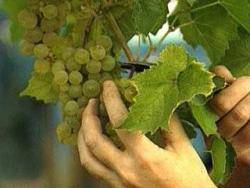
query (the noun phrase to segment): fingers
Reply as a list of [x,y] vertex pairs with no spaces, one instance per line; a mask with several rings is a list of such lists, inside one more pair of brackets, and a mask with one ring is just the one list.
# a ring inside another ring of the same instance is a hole
[[164,136],[166,144],[166,149],[172,151],[170,150],[174,150],[176,152],[181,152],[190,151],[191,148],[193,152],[193,148],[181,124],[181,123],[176,114],[174,114],[171,119],[169,126],[169,130],[166,132]]
[[101,161],[108,166],[114,169],[117,169],[121,163],[121,161],[125,160],[125,157],[121,151],[115,147],[111,141],[104,135],[102,133],[102,129],[101,127],[99,118],[97,116],[97,100],[91,99],[83,114],[82,127],[82,131],[85,142],[88,147],[93,154]]
[[215,111],[220,117],[224,116],[225,114],[232,110],[233,106],[234,108],[236,104],[249,94],[250,90],[250,77],[242,77],[235,81],[234,81],[232,85],[227,88],[226,88],[223,90],[212,99],[210,103],[212,107]]
[[231,73],[225,66],[221,65],[217,66],[213,69],[213,71],[217,76],[224,78],[227,83],[230,84],[231,84],[236,80]]
[[244,152],[250,149],[250,120],[237,134],[233,137],[231,142],[237,154],[239,155]]
[[218,121],[217,126],[218,124],[218,129],[221,135],[228,140],[234,135],[249,121],[250,117],[250,94],[248,94],[245,98],[238,103],[232,110],[221,119]]
[[[114,82],[110,81],[105,81],[103,87],[103,98],[111,123],[117,127],[120,125],[121,121],[125,118],[128,113],[128,112],[121,98],[118,90]],[[129,150],[135,153],[136,154],[140,154],[143,152],[147,153],[147,151],[151,153],[154,149],[158,148],[146,137],[140,133],[139,132],[133,133],[129,132],[125,130],[117,129],[117,133],[119,137],[125,146],[127,150]]]
[[82,129],[79,133],[78,138],[78,147],[80,158],[81,164],[86,168],[88,172],[97,177],[102,179],[107,182],[113,187],[118,188],[125,188],[125,187],[120,179],[117,175],[102,164],[95,158],[89,150],[84,140]]

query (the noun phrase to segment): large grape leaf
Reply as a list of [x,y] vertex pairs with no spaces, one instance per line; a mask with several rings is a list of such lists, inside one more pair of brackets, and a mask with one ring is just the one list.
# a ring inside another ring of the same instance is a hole
[[152,0],[148,1],[142,0],[134,0],[133,7],[133,17],[136,29],[138,33],[141,33],[146,35],[150,32],[155,34],[162,26],[162,25],[166,23],[167,15],[168,11],[167,4],[166,0]]
[[250,34],[249,34],[245,32],[241,32],[240,36],[241,37],[235,40],[230,43],[230,47],[226,52],[225,56],[222,59],[220,63],[221,64],[225,65],[232,73],[233,75],[237,77],[244,76],[250,76]]
[[9,27],[11,36],[11,40],[14,41],[14,42],[19,40],[20,39],[23,32],[23,28],[18,23],[17,16],[20,10],[24,8],[26,5],[26,1],[24,0],[14,0],[16,1],[10,0],[4,0],[0,5],[0,10],[2,10],[6,13],[8,17],[10,22],[10,26]]
[[250,5],[249,0],[218,0],[218,3],[224,7],[228,12],[235,20],[236,21],[240,24],[249,32],[250,32]]
[[237,24],[223,7],[219,5],[211,6],[207,8],[199,9],[199,7],[203,7],[212,2],[215,2],[212,0],[207,0],[197,1],[192,7],[184,0],[182,1],[178,1],[178,5],[175,13],[179,19],[178,18],[178,22],[181,26],[181,31],[186,41],[193,46],[202,45],[206,51],[209,57],[212,62],[218,62],[225,53],[225,50],[228,49],[229,41],[233,39],[237,36]]
[[52,73],[43,74],[39,74],[33,73],[33,74],[26,89],[25,90],[21,92],[20,96],[27,96],[34,97],[38,100],[41,100],[46,103],[53,103],[57,101],[58,97],[58,92],[52,84],[53,78],[53,77]]
[[178,46],[171,45],[162,52],[158,60],[158,65],[154,66],[150,69],[136,75],[133,79],[134,83],[138,90],[138,94],[135,98],[135,103],[129,108],[130,112],[124,120],[122,127],[129,130],[139,130],[145,133],[148,132],[153,132],[159,128],[167,129],[170,117],[174,111],[178,106],[186,101],[190,101],[195,95],[200,94],[209,95],[212,91],[214,87],[212,79],[213,75],[204,69],[203,65],[195,61],[191,61],[183,48]]

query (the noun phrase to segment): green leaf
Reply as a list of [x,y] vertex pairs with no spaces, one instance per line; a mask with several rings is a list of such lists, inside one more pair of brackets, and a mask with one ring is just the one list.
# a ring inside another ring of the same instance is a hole
[[137,32],[140,33],[147,35],[150,32],[155,34],[162,26],[162,25],[166,23],[168,10],[166,0],[152,0],[148,1],[142,0],[134,0],[133,8],[133,12],[132,13]]
[[233,18],[237,22],[249,32],[250,32],[250,5],[249,0],[218,0],[219,4],[223,6]]
[[33,73],[31,78],[27,87],[24,91],[21,92],[20,96],[27,96],[34,97],[38,100],[41,100],[45,102],[46,103],[52,103],[57,101],[58,97],[58,92],[54,87],[52,84],[53,78],[53,77],[52,73],[49,73],[41,75],[39,74]]
[[164,50],[161,54],[158,61],[158,65],[154,66],[150,69],[136,75],[133,80],[138,90],[138,94],[135,98],[135,103],[130,108],[130,112],[124,121],[122,127],[131,130],[139,130],[145,133],[148,132],[153,132],[159,128],[167,129],[170,117],[174,111],[178,106],[186,101],[190,101],[195,95],[200,94],[207,96],[212,92],[214,85],[212,79],[213,75],[204,69],[203,65],[194,61],[190,61],[185,51],[182,47],[171,45]]
[[227,151],[226,162],[226,166],[224,176],[222,182],[222,184],[225,184],[228,180],[229,179],[232,172],[233,168],[235,164],[235,161],[236,153],[231,144],[229,143],[225,143],[227,144],[227,148],[226,153]]
[[[213,5],[213,0],[201,0],[196,3],[191,7],[187,2],[183,0],[184,1],[178,1],[178,5],[175,14],[178,15],[178,21],[185,40],[190,44],[195,47],[200,44],[206,51],[210,59],[214,63],[220,61],[221,57],[223,57],[227,48],[228,50],[229,41],[233,39],[237,36],[237,25],[225,9],[221,6],[217,4]],[[210,2],[213,6],[206,7]]]
[[235,40],[230,43],[230,47],[226,52],[225,56],[222,59],[220,63],[220,64],[224,65],[231,71],[233,75],[237,77],[244,76],[250,76],[250,34],[244,33],[243,32],[240,34],[240,38]]
[[217,185],[223,182],[224,175],[226,171],[226,163],[227,151],[226,153],[227,148],[226,144],[223,139],[216,137],[214,137],[211,149],[212,160],[213,164],[213,168],[210,174],[211,178],[214,182]]
[[3,10],[7,15],[9,19],[10,23],[9,29],[10,29],[11,36],[11,40],[14,42],[18,41],[20,39],[23,32],[23,29],[18,22],[17,17],[18,14],[20,10],[22,10],[26,5],[26,1],[24,0],[14,0],[16,1],[10,0],[3,0],[0,6],[0,10]]
[[216,124],[217,118],[216,114],[212,111],[208,105],[196,105],[195,103],[191,102],[189,104],[192,111],[194,117],[203,131],[207,136],[212,135],[216,135],[217,133],[217,128]]

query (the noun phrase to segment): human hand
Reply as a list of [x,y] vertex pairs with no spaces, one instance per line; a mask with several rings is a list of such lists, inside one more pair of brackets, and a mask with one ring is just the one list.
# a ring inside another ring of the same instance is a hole
[[[89,172],[109,183],[112,187],[121,188],[127,187],[140,188],[198,188],[202,187],[211,188],[215,187],[208,174],[203,164],[186,135],[178,119],[174,114],[169,125],[169,130],[165,135],[167,146],[163,149],[154,144],[145,136],[139,132],[131,133],[121,129],[117,129],[117,133],[124,145],[126,149],[122,151],[115,147],[111,141],[106,136],[102,134],[102,130],[100,122],[97,115],[97,101],[92,99],[89,103],[83,114],[82,126],[78,138],[78,145],[81,163]],[[103,95],[104,101],[111,123],[116,127],[121,121],[127,114],[127,110],[120,97],[118,90],[112,81],[106,81],[104,84]]]
[[242,77],[237,79],[233,78],[232,74],[223,66],[216,66],[214,72],[219,76],[225,78],[230,85],[214,97],[211,103],[213,108],[220,118],[218,122],[218,128],[221,135],[231,143],[235,150],[237,155],[235,168],[234,168],[230,178],[226,185],[223,187],[228,188],[248,188],[250,184],[250,77]]
[[221,136],[231,142],[238,156],[250,149],[250,77],[243,77],[236,79],[231,74],[228,69],[223,66],[217,66],[214,70],[215,74],[219,76],[224,78],[229,85],[229,86],[224,89],[212,99],[211,104],[212,107],[220,118],[217,123],[219,132],[220,132]]

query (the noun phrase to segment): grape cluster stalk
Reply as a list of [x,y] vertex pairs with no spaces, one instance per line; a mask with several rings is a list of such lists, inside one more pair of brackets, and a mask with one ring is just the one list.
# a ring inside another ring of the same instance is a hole
[[[57,125],[57,136],[59,141],[66,144],[75,144],[77,136],[81,123],[82,113],[90,98],[101,98],[102,87],[102,83],[106,80],[119,80],[118,82],[125,100],[132,102],[136,92],[128,83],[126,79],[119,79],[119,66],[117,63],[117,47],[115,51],[116,42],[108,29],[105,29],[105,20],[100,9],[101,5],[95,4],[85,4],[84,1],[74,0],[27,0],[27,7],[19,12],[18,17],[19,22],[25,30],[20,45],[20,50],[23,55],[34,57],[34,63],[33,74],[43,75],[48,74],[53,74],[53,88],[59,92],[58,101],[60,105],[63,121]],[[100,115],[108,123],[106,109],[101,99],[99,111]],[[107,132],[112,132],[112,130],[107,130]]]

